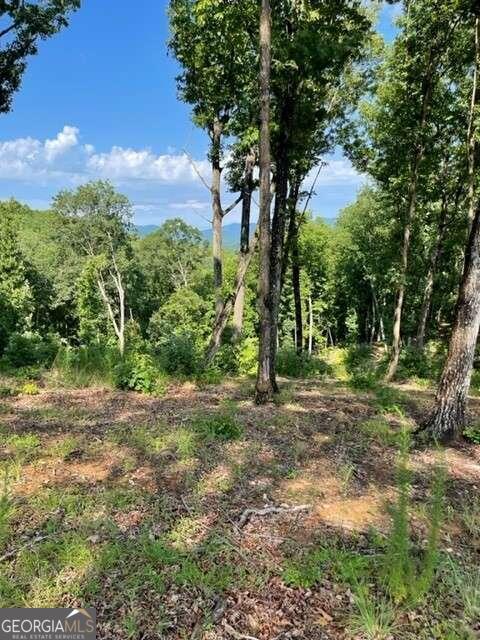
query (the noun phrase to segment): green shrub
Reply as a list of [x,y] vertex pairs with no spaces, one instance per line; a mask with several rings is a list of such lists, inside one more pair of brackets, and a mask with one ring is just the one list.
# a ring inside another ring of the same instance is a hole
[[327,375],[330,371],[329,366],[322,360],[314,356],[310,356],[306,353],[299,353],[293,348],[285,348],[278,351],[277,358],[277,370],[280,375],[297,378],[306,378]]
[[10,335],[9,339],[4,352],[4,357],[8,364],[14,367],[18,367],[36,365],[40,365],[50,366],[54,360],[60,344],[58,338],[51,334],[42,337],[40,334],[32,332],[26,332],[24,333],[14,333]]
[[439,562],[439,552],[440,532],[444,517],[445,473],[443,465],[436,465],[433,476],[427,515],[429,529],[426,549],[419,557],[414,552],[414,546],[411,538],[409,517],[410,511],[411,472],[409,466],[410,437],[405,428],[400,441],[399,459],[396,476],[397,494],[397,501],[392,510],[393,522],[387,545],[387,549],[384,560],[384,573],[387,590],[390,596],[397,602],[407,601],[414,605],[421,601],[431,589]]
[[200,370],[201,358],[201,351],[195,337],[189,333],[183,333],[169,335],[168,339],[163,340],[156,348],[156,352],[162,370],[169,374],[192,376]]
[[115,366],[114,373],[114,378],[115,384],[118,388],[146,393],[162,393],[165,389],[165,377],[159,370],[152,356],[145,353],[127,352],[124,358]]

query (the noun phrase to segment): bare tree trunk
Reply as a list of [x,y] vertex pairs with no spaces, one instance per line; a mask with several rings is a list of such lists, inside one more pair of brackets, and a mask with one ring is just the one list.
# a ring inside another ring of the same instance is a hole
[[[249,252],[250,218],[252,193],[253,189],[253,170],[255,163],[255,155],[253,151],[246,157],[244,180],[242,190],[242,210],[241,227],[240,250],[240,256],[244,255]],[[234,304],[233,319],[233,342],[239,342],[243,329],[243,323],[245,300],[245,280],[243,279]]]
[[416,212],[418,179],[420,166],[423,159],[425,147],[423,137],[433,90],[434,64],[433,50],[431,50],[429,61],[422,84],[422,103],[416,147],[414,151],[407,202],[408,202],[407,213],[405,221],[401,254],[401,263],[400,282],[397,293],[397,298],[394,315],[393,332],[392,355],[386,377],[387,383],[395,377],[398,366],[401,348],[401,323],[405,293],[412,225]]
[[272,400],[274,391],[271,380],[271,328],[270,291],[270,249],[271,245],[270,208],[271,159],[270,154],[270,82],[271,60],[271,13],[270,0],[262,0],[260,20],[260,134],[259,153],[260,187],[259,234],[259,277],[258,298],[259,318],[260,324],[258,369],[255,396],[255,400],[259,405]]
[[427,322],[430,312],[434,281],[437,269],[438,263],[442,253],[446,229],[448,206],[448,198],[445,191],[442,198],[442,203],[440,217],[438,227],[437,240],[430,257],[429,265],[420,313],[420,318],[417,331],[416,344],[419,349],[424,350],[426,328]]
[[447,358],[437,392],[435,407],[422,429],[433,439],[447,441],[462,435],[465,425],[467,400],[480,322],[480,255],[479,251],[480,235],[480,202],[476,210],[470,233],[465,259],[464,271],[455,313],[454,323]]
[[217,119],[215,119],[211,136],[212,141],[211,150],[212,178],[211,192],[212,196],[212,244],[215,299],[215,313],[216,317],[220,314],[223,301],[222,293],[223,279],[222,235],[222,228],[223,212],[221,204],[221,167],[220,163],[221,147],[222,123]]

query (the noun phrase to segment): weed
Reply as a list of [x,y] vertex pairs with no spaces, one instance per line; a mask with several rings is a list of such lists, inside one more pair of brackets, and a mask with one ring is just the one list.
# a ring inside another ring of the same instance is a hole
[[243,434],[243,428],[235,418],[232,408],[228,408],[208,415],[197,416],[192,422],[193,430],[199,434],[203,438],[210,440],[221,440],[225,441],[239,439]]
[[361,423],[360,428],[364,434],[381,444],[389,446],[397,444],[399,439],[399,434],[393,430],[389,423],[384,419],[380,417],[377,417]]
[[480,444],[480,425],[476,424],[470,426],[465,429],[463,434],[466,439],[474,444]]
[[351,618],[349,627],[356,634],[360,634],[368,640],[383,640],[391,637],[395,629],[395,611],[391,603],[387,600],[380,597],[375,597],[371,595],[367,586],[362,584],[357,586],[354,593],[354,601],[356,609],[355,613]]
[[22,464],[29,462],[36,456],[40,443],[40,438],[35,434],[31,433],[27,433],[22,435],[15,434],[7,438],[5,443],[7,447],[13,454],[15,460]]
[[35,382],[26,382],[20,389],[20,393],[26,395],[38,395],[40,392],[38,386]]

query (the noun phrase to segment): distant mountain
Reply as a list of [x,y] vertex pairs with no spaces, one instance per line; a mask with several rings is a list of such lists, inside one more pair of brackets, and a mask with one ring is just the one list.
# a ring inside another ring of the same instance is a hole
[[[224,247],[230,249],[235,249],[239,247],[240,241],[241,223],[231,223],[233,224],[224,225],[222,237]],[[212,229],[205,229],[200,231],[209,244],[212,240]],[[250,226],[250,237],[252,237],[255,231],[256,223],[252,223]]]
[[138,234],[140,237],[144,237],[149,235],[158,229],[160,227],[157,225],[136,225],[136,230]]
[[[240,242],[240,233],[241,227],[240,223],[232,223],[223,226],[223,246],[228,249],[238,249]],[[144,237],[156,231],[159,227],[158,225],[137,225],[136,229],[140,237]],[[201,234],[208,243],[211,243],[212,239],[212,228],[200,230]],[[333,226],[336,222],[336,218],[328,218],[324,217],[323,219],[326,224]],[[252,223],[250,226],[250,237],[252,237],[255,231],[256,223]]]

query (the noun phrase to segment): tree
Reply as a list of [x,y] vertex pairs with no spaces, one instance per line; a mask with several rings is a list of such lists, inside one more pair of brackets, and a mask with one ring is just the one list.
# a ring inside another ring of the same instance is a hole
[[24,330],[29,326],[34,308],[34,302],[31,287],[27,277],[27,266],[23,255],[19,248],[18,237],[18,223],[17,214],[21,206],[14,202],[0,202],[0,354],[5,347],[11,333]]
[[0,49],[0,112],[5,113],[11,110],[13,94],[19,89],[23,75],[25,71],[28,57],[36,54],[38,50],[38,41],[51,37],[68,24],[68,15],[80,7],[80,0],[52,0],[27,2],[23,0],[1,0],[0,5],[0,15],[5,26],[0,30],[0,43],[4,45]]
[[255,399],[258,404],[262,404],[272,399],[274,390],[271,378],[271,300],[270,260],[271,242],[270,215],[270,176],[271,168],[270,145],[270,87],[271,65],[271,9],[269,0],[262,0],[260,18],[260,140],[259,151],[260,185],[259,238],[259,277],[258,300],[260,331],[259,329],[259,352]]
[[465,252],[464,266],[447,357],[437,391],[435,405],[431,414],[421,429],[428,437],[440,441],[448,441],[461,435],[466,425],[466,407],[480,323],[480,202],[475,178],[476,160],[478,148],[478,117],[477,112],[480,95],[478,88],[478,75],[480,71],[480,50],[479,31],[480,3],[474,2],[472,7],[473,11],[475,47],[470,117],[468,126],[467,141],[469,188],[469,235]]
[[79,255],[87,259],[95,277],[97,287],[113,330],[117,338],[119,351],[123,355],[125,346],[126,302],[125,275],[131,256],[131,250],[129,238],[129,222],[133,211],[128,198],[116,192],[110,182],[99,181],[87,183],[74,191],[62,191],[53,200],[53,209],[65,218],[64,240],[76,249]]
[[194,122],[208,133],[210,140],[209,158],[211,165],[211,185],[201,178],[211,194],[212,206],[212,246],[216,317],[221,313],[223,304],[223,292],[222,226],[224,217],[243,199],[240,194],[229,207],[223,208],[221,194],[221,178],[223,169],[224,139],[230,133],[234,118],[242,103],[250,100],[255,66],[255,50],[250,30],[255,16],[255,2],[226,3],[221,0],[170,0],[170,21],[172,32],[170,47],[182,66],[182,72],[177,79],[182,99],[193,106]]

